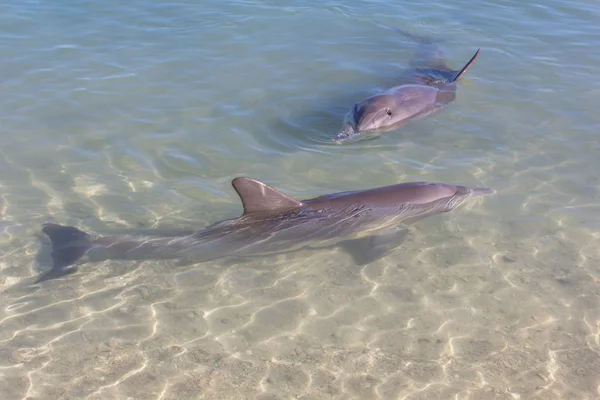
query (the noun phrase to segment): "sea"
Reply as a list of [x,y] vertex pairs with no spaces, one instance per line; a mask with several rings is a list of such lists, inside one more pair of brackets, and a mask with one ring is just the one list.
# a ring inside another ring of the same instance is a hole
[[[400,399],[505,400],[600,399],[600,2],[484,0],[480,1],[237,0],[173,1],[6,0],[0,4],[0,394],[3,400],[72,399]],[[412,225],[406,241],[381,258],[361,266],[340,246],[186,264],[173,260],[113,260],[82,264],[76,273],[36,284],[36,278],[52,267],[49,240],[41,231],[42,223],[54,222],[97,234],[166,229],[201,229],[218,221],[239,216],[243,209],[230,181],[239,176],[255,178],[297,199],[414,181],[438,182],[495,189],[495,195],[469,201],[448,213],[429,217]],[[457,86],[456,99],[438,113],[378,136],[339,145],[332,142],[354,102],[390,88],[409,67],[419,44],[393,28],[432,38],[451,68],[460,69],[480,47],[480,57]]]

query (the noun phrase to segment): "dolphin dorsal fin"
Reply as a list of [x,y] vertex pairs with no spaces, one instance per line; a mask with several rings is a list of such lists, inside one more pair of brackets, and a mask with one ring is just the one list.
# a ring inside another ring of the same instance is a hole
[[460,80],[466,73],[471,67],[474,63],[475,61],[478,57],[481,49],[478,49],[476,53],[474,55],[460,71],[452,78],[451,82],[456,82]]
[[301,202],[280,192],[273,188],[257,180],[243,177],[239,177],[232,180],[232,185],[238,194],[242,203],[244,210],[244,214],[253,213],[271,213],[277,211],[287,210],[295,208],[301,205]]

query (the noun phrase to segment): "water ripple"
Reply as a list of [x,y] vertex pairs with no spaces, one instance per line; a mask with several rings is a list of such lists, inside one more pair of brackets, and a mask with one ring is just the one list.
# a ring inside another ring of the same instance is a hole
[[[0,52],[2,56],[0,166],[0,392],[7,398],[198,398],[282,398],[596,398],[600,393],[600,289],[598,141],[600,91],[594,88],[600,56],[596,51],[600,8],[593,2],[536,4],[513,1],[439,3],[366,1],[356,4],[336,2],[246,1],[197,3],[184,1],[134,2],[7,2],[0,13]],[[49,220],[97,231],[154,228],[198,228],[241,212],[230,179],[242,175],[257,177],[298,198],[414,180],[443,181],[495,188],[498,195],[460,211],[421,222],[397,251],[367,266],[357,266],[341,249],[307,250],[248,260],[227,259],[195,265],[153,261],[89,263],[67,279],[30,284],[49,263],[49,244],[38,228]],[[437,37],[450,65],[456,67],[478,47],[484,48],[475,68],[459,84],[456,101],[440,114],[372,140],[343,146],[331,145],[330,138],[341,128],[343,116],[356,101],[391,86],[414,54],[416,44],[374,22]]]

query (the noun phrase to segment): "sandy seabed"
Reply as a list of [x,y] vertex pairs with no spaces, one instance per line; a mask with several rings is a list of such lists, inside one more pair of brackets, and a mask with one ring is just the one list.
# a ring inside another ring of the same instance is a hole
[[[356,266],[342,250],[304,251],[255,259],[183,266],[163,261],[90,263],[69,278],[29,287],[6,277],[16,270],[5,267],[0,324],[0,389],[6,399],[41,398],[256,399],[373,399],[598,399],[600,380],[600,283],[597,278],[598,251],[582,229],[576,238],[535,226],[538,234],[522,241],[505,242],[497,232],[480,224],[470,238],[462,237],[462,224],[471,226],[481,215],[476,204],[456,218],[437,217],[421,222],[404,245],[385,258],[365,266]],[[23,254],[4,255],[5,266]]]

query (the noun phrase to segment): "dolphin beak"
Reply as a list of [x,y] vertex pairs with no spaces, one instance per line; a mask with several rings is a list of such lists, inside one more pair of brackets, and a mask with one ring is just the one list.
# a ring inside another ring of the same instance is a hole
[[342,144],[346,141],[357,135],[358,133],[354,131],[353,125],[347,124],[337,135],[332,141],[337,144]]
[[492,195],[496,194],[496,190],[489,188],[475,188],[471,189],[471,197],[491,196]]

